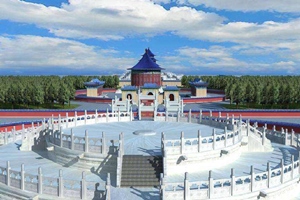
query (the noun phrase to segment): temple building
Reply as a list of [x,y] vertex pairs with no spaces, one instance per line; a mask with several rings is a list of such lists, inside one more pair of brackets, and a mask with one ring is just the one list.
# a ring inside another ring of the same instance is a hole
[[200,80],[201,79],[196,79],[193,81],[188,83],[191,85],[191,96],[198,97],[206,97],[207,95],[207,89],[208,83]]
[[97,97],[102,94],[103,86],[106,83],[103,81],[98,80],[100,79],[93,79],[89,82],[85,82],[84,84],[87,89],[87,94],[86,92],[87,97]]
[[131,68],[128,69],[131,70],[131,85],[134,86],[144,86],[144,84],[149,83],[153,83],[159,86],[163,85],[162,84],[161,77],[161,70],[165,70],[159,66],[156,62],[155,55],[151,52],[149,48],[145,49],[145,53],[143,55],[141,59],[136,65]]

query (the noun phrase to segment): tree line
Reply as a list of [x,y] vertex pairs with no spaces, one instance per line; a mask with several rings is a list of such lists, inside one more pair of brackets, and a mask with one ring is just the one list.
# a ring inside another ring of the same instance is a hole
[[231,76],[202,76],[201,79],[209,83],[208,88],[224,90],[226,95],[226,98],[230,100],[230,103],[236,103],[236,107],[240,104],[244,104],[248,106],[248,107],[252,104],[260,105],[264,108],[270,107],[272,108],[276,105],[280,105],[279,109],[280,108],[290,108],[291,104],[300,104],[300,76],[243,76],[239,77]]
[[37,107],[41,106],[43,104],[49,104],[52,108],[55,103],[61,104],[64,108],[65,103],[70,103],[70,100],[74,99],[76,90],[85,88],[84,83],[90,81],[95,78],[105,81],[104,87],[115,88],[118,86],[119,82],[118,76],[66,76],[62,77],[56,76],[0,76],[0,104],[10,104],[13,108],[19,105],[29,108],[30,105]]

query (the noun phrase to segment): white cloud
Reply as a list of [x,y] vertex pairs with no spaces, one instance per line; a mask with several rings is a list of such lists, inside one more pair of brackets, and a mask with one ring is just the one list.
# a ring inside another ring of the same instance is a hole
[[196,6],[200,5],[204,5],[207,7],[215,8],[221,10],[245,11],[260,11],[264,10],[268,11],[287,12],[299,13],[300,11],[300,5],[299,0],[225,0],[187,0],[183,3],[188,3]]
[[16,37],[0,37],[0,69],[9,68],[12,70],[23,70],[29,69],[30,70],[36,68],[43,69],[45,73],[55,69],[59,69],[67,73],[71,70],[82,70],[83,75],[85,71],[102,71],[104,70],[110,72],[124,70],[129,67],[130,67],[136,62],[135,59],[118,56],[120,52],[113,49],[101,49],[86,45],[82,43],[70,40],[45,37],[20,35]]

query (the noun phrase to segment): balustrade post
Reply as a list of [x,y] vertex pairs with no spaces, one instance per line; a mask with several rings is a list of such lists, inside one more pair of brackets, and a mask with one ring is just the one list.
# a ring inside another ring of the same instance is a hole
[[85,152],[89,152],[89,145],[88,136],[88,132],[89,131],[85,130]]
[[165,115],[165,121],[168,121],[168,110],[166,108]]
[[95,113],[95,123],[98,123],[98,113],[96,108]]
[[41,194],[43,193],[43,179],[42,170],[40,166],[38,169],[38,193]]
[[293,146],[294,137],[295,133],[293,129],[291,131],[291,146]]
[[201,136],[201,130],[198,130],[198,151],[200,154],[201,150],[201,145],[202,141]]
[[284,183],[284,159],[281,159],[281,175],[280,179],[281,183]]
[[69,119],[68,112],[66,112],[66,126],[68,129],[69,125]]
[[42,129],[45,130],[45,118],[43,118],[42,125]]
[[19,189],[24,190],[25,190],[25,169],[24,164],[21,164],[21,175],[20,173],[21,179],[21,188]]
[[81,187],[81,199],[86,199],[87,186],[86,185],[86,172],[84,171],[82,172]]
[[284,132],[284,129],[282,127],[282,134],[286,135],[285,136],[285,145],[288,145],[288,132]]
[[232,115],[231,124],[232,125],[234,125],[234,119],[235,121],[234,115]]
[[7,128],[5,128],[5,133],[4,144],[8,144],[8,135]]
[[164,182],[164,174],[162,173],[160,173],[160,196],[161,194],[160,199],[164,199],[164,191],[165,187]]
[[32,132],[34,132],[34,124],[35,123],[31,122]]
[[25,138],[25,126],[26,125],[22,124],[22,142]]
[[226,124],[229,124],[229,119],[230,121],[229,117],[229,113],[226,113]]
[[219,110],[218,115],[219,120],[221,117],[221,112]]
[[209,199],[213,198],[212,197],[214,187],[212,175],[212,170],[210,170],[209,173],[208,181],[209,181],[208,196]]
[[60,147],[63,147],[63,137],[62,126],[60,126],[60,131],[59,129],[60,135]]
[[[167,168],[167,154],[165,149],[163,155],[164,155],[163,158],[163,173],[165,177],[166,177],[168,173],[166,172],[168,171]],[[299,169],[300,171],[300,166]]]
[[200,110],[199,117],[199,122],[201,125],[202,121],[202,110]]
[[227,132],[227,126],[224,127],[225,143],[225,147],[227,147],[227,142],[228,144],[227,139],[228,139]]
[[180,110],[178,108],[177,115],[177,122],[181,121],[180,120]]
[[10,169],[11,171],[10,163],[8,160],[6,163],[6,185],[9,186],[10,186],[11,179],[10,178]]
[[86,126],[87,122],[87,110],[85,110],[84,113],[84,123]]
[[13,142],[17,141],[16,140],[16,127],[14,125],[12,130],[13,136]]
[[276,125],[273,125],[273,129],[272,130],[274,135],[276,132]]
[[106,143],[105,132],[102,132],[102,154],[106,154],[107,153],[106,150]]
[[188,172],[185,172],[184,187],[184,200],[189,200],[189,199],[190,193],[189,195],[190,191],[189,184],[188,176]]
[[291,173],[291,179],[295,178],[294,177],[294,155],[291,155],[291,166],[292,164]]
[[247,130],[246,132],[247,136],[249,136],[250,130],[250,120],[248,118],[247,123],[247,128],[246,126]]
[[110,121],[109,120],[109,114],[108,109],[107,107],[106,116],[106,122]]
[[263,147],[265,145],[266,133],[266,128],[264,125],[263,129],[262,142]]
[[184,140],[184,132],[181,132],[181,139],[180,137],[181,141],[181,154],[185,153],[184,152],[185,141]]
[[[165,140],[165,136],[163,131],[161,134],[161,145],[162,153],[164,153],[165,146],[164,142]],[[164,156],[163,154],[162,156]]]
[[109,200],[111,199],[111,194],[110,189],[111,187],[110,174],[109,172],[107,175],[106,188],[105,186],[106,190],[106,199]]
[[58,127],[61,127],[61,115],[59,113],[58,120]]
[[59,176],[58,180],[59,182],[58,191],[59,189],[58,194],[60,198],[61,196],[61,199],[64,195],[63,196],[64,190],[63,192],[64,188],[63,173],[63,172],[60,168],[59,172]]
[[75,128],[77,125],[77,111],[76,110],[74,116],[75,118],[74,122],[75,120]]
[[213,130],[213,134],[212,132],[213,138],[213,150],[217,149],[216,148],[216,132],[214,128]]
[[73,129],[71,129],[71,150],[74,150],[74,145],[75,147],[74,142],[74,136]]
[[267,177],[267,187],[270,188],[271,186],[271,180],[272,176],[271,173],[271,169],[270,162],[268,162],[267,165],[268,174]]
[[235,195],[234,194],[235,189],[236,185],[234,173],[234,168],[231,168],[231,196]]
[[250,184],[251,192],[255,191],[254,190],[255,178],[254,168],[252,164],[251,167],[251,186]]

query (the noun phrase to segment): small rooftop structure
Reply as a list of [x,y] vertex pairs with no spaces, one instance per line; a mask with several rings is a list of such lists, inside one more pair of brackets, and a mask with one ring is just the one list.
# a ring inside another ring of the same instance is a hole
[[145,89],[158,89],[160,86],[155,83],[146,83],[140,88]]
[[156,63],[156,59],[154,58],[154,54],[151,52],[149,48],[147,49],[145,49],[145,53],[142,56],[142,57],[136,65],[131,68],[127,68],[130,70],[139,71],[160,71],[165,69],[163,68],[162,68]]
[[90,82],[86,82],[83,84],[87,87],[99,87],[104,85],[105,83],[105,81],[99,81],[101,80],[94,78],[96,79],[92,79]]
[[193,80],[195,81],[190,81],[189,83],[193,88],[193,86],[196,87],[207,87],[208,85],[208,83],[201,80],[202,79],[197,78],[195,79]]

